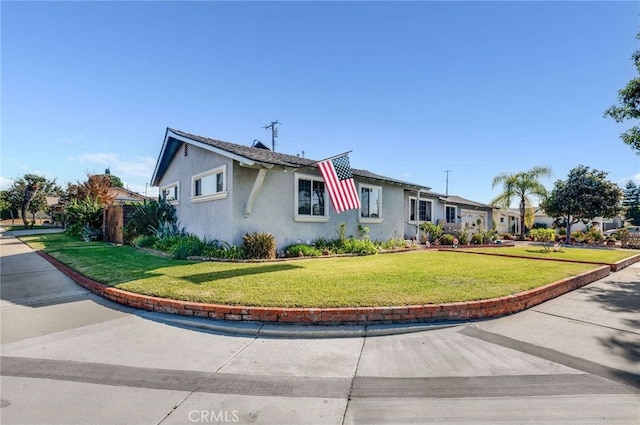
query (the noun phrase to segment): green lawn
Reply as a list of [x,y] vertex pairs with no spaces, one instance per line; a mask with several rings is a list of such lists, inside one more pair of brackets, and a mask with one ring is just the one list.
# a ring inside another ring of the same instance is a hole
[[534,258],[557,259],[594,262],[605,264],[611,264],[640,253],[640,251],[636,250],[609,249],[595,248],[568,248],[562,247],[562,250],[558,252],[550,251],[545,251],[542,246],[522,246],[518,247],[490,248],[481,248],[465,250],[469,252],[476,252],[527,257]]
[[21,238],[35,248],[42,248],[54,257],[90,278],[106,284],[137,293],[183,300],[236,305],[293,307],[328,307],[405,305],[486,299],[516,293],[595,268],[587,265],[430,251],[424,251],[356,257],[324,258],[257,263],[205,262],[182,261],[154,256],[131,247],[73,241],[64,234],[38,235]]

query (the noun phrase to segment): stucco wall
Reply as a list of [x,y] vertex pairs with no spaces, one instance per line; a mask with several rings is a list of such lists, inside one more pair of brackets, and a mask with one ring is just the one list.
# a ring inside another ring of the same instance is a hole
[[[329,208],[329,220],[325,222],[303,222],[295,220],[295,172],[275,168],[267,172],[262,186],[253,204],[249,215],[245,216],[246,207],[259,170],[242,166],[237,162],[190,144],[187,157],[181,148],[171,162],[161,180],[160,187],[179,182],[179,201],[176,206],[180,226],[200,237],[222,240],[240,246],[244,234],[254,232],[266,232],[274,234],[278,250],[295,243],[309,243],[320,237],[334,239],[338,237],[337,230],[342,223],[346,223],[346,235],[358,237],[358,224],[369,228],[369,237],[373,240],[385,240],[405,237],[406,207],[407,200],[403,187],[356,178],[356,185],[359,191],[359,183],[382,187],[380,223],[365,222],[359,219],[359,210],[352,210],[337,214],[326,197]],[[192,194],[191,180],[192,176],[224,165],[227,167],[226,179],[228,194],[227,198],[195,203],[190,198]],[[302,174],[320,176],[319,172],[311,167],[301,170]]]
[[[271,170],[267,172],[262,188],[256,198],[249,216],[245,218],[245,208],[259,170],[241,167],[236,163],[234,170],[234,209],[233,220],[234,236],[230,242],[240,245],[243,234],[251,232],[266,232],[274,234],[278,249],[297,243],[309,243],[320,237],[334,239],[338,237],[337,229],[345,222],[347,236],[358,237],[358,223],[370,229],[369,236],[372,240],[385,240],[395,237],[403,237],[403,214],[404,206],[403,189],[394,186],[375,184],[382,187],[382,223],[362,223],[358,220],[359,210],[346,211],[339,214],[329,206],[329,220],[325,222],[303,222],[295,220],[295,171]],[[311,169],[303,169],[302,174],[319,176],[318,171]]]
[[218,167],[223,165],[227,165],[227,188],[233,188],[233,161],[224,157],[189,144],[188,155],[184,157],[184,150],[180,149],[169,165],[160,183],[160,187],[179,181],[179,201],[176,205],[177,214],[180,227],[184,227],[186,231],[208,239],[215,239],[228,241],[232,238],[231,217],[234,192],[229,190],[228,198],[196,203],[189,200],[192,194],[191,181],[192,176]]

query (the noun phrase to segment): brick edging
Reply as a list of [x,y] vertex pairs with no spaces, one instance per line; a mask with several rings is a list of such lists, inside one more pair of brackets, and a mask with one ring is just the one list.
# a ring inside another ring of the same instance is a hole
[[480,319],[501,316],[519,312],[610,275],[610,268],[606,266],[520,293],[492,299],[475,301],[404,306],[336,308],[285,308],[238,306],[222,305],[183,301],[143,295],[122,290],[104,285],[84,276],[42,251],[36,252],[80,285],[94,293],[117,303],[138,309],[189,316],[204,317],[221,320],[333,325],[340,324],[351,324],[407,323]]

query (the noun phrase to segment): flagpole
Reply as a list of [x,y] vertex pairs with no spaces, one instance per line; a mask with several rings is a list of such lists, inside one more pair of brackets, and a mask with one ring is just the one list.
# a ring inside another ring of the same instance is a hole
[[320,160],[314,162],[308,165],[307,166],[307,167],[312,166],[321,162],[327,161],[344,156],[352,152],[352,150],[350,150],[343,153],[336,155]]

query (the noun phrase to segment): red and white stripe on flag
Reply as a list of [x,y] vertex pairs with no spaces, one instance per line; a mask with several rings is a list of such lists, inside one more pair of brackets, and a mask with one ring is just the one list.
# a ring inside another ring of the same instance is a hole
[[334,209],[339,213],[346,210],[357,209],[361,206],[359,197],[351,171],[348,155],[345,154],[336,158],[326,160],[317,163],[323,177],[331,199]]

